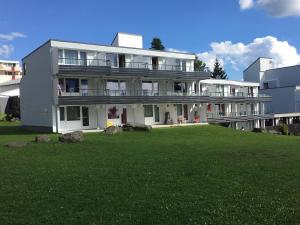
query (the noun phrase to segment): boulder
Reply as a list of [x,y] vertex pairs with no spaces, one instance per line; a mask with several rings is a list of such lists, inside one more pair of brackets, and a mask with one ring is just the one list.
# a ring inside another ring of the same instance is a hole
[[103,131],[107,134],[112,135],[119,133],[123,131],[121,127],[114,126],[110,126],[108,127]]
[[21,148],[26,146],[27,144],[27,142],[19,141],[12,141],[5,144],[5,146],[9,148]]
[[51,140],[49,136],[50,135],[46,135],[44,134],[42,135],[37,135],[35,138],[35,142],[50,142]]
[[82,142],[84,139],[83,132],[81,131],[76,131],[74,132],[66,133],[59,136],[59,141],[65,143],[73,143]]

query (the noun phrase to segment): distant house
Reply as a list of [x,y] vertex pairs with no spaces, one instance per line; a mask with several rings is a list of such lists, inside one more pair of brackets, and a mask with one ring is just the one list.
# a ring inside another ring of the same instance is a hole
[[256,82],[260,83],[260,88],[259,93],[263,94],[267,94],[272,96],[272,101],[266,103],[265,108],[266,112],[274,114],[273,119],[265,121],[267,126],[270,126],[276,125],[280,122],[287,124],[300,123],[300,65],[279,68],[275,68],[273,64],[273,60],[270,58],[264,58],[259,58],[247,68],[244,72],[244,80],[247,81]]
[[102,129],[110,125],[120,126],[127,123],[148,125],[195,124],[220,123],[233,128],[250,130],[261,126],[268,117],[264,112],[264,102],[272,100],[269,96],[258,94],[258,83],[210,79],[210,71],[194,71],[195,54],[191,53],[173,52],[144,49],[142,36],[118,32],[111,45],[102,45],[56,40],[49,40],[23,58],[22,62],[24,75],[21,82],[21,115],[22,125],[27,128],[60,132],[91,129]]
[[2,83],[11,80],[20,79],[22,75],[22,73],[19,61],[4,60],[0,60],[0,83]]

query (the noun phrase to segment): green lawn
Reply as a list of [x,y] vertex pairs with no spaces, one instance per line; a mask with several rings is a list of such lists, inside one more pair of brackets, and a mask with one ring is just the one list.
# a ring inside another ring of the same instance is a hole
[[300,224],[300,137],[293,137],[251,133],[232,130],[216,126],[186,127],[155,129],[151,133],[137,132],[124,133],[113,136],[97,133],[85,134],[86,140],[81,144],[61,144],[57,142],[57,135],[52,135],[52,143],[46,144],[31,143],[23,149],[12,150],[2,146],[10,140],[33,140],[34,134],[21,131],[19,127],[11,127],[7,125],[0,127],[0,224],[6,225],[63,224],[61,225],[91,224],[138,224],[142,225],[155,224],[226,224],[231,225]]

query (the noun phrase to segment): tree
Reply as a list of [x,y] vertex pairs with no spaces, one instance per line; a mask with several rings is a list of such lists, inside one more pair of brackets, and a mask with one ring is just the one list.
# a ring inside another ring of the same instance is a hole
[[160,50],[165,50],[165,48],[160,39],[156,37],[154,38],[153,39],[151,43],[151,48],[149,49]]
[[228,79],[228,77],[225,71],[221,65],[218,59],[216,57],[216,60],[214,66],[213,72],[211,73],[211,77],[215,79]]
[[206,63],[202,62],[204,61],[199,60],[197,56],[196,57],[196,58],[194,62],[194,71],[204,71],[206,67]]

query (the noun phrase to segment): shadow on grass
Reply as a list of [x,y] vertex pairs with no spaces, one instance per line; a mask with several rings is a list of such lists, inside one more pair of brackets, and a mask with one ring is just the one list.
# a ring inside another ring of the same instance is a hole
[[[14,125],[12,126],[0,126],[0,135],[30,135],[39,134],[43,133],[44,134],[48,134],[45,132],[39,132],[31,131],[23,129],[20,125]],[[50,134],[49,131],[48,133]]]

